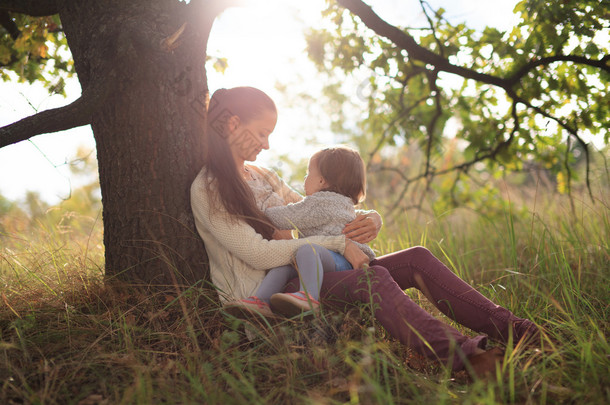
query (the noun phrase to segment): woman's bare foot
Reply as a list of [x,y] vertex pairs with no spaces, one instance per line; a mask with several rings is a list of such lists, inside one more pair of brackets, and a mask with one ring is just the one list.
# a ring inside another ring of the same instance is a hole
[[484,379],[495,373],[496,365],[502,363],[504,356],[504,350],[498,347],[495,347],[489,350],[480,352],[470,356],[467,359],[469,363],[470,367],[467,366],[467,371],[472,379],[473,378]]

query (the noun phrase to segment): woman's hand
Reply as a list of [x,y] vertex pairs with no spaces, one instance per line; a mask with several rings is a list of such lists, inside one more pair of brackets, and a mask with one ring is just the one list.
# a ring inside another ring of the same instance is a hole
[[280,230],[276,229],[271,237],[275,240],[289,239],[293,239],[291,230]]
[[373,211],[365,215],[361,214],[345,226],[342,233],[348,238],[354,241],[365,244],[375,239],[381,227],[382,221],[380,216],[377,212]]
[[346,238],[345,250],[344,251],[344,256],[350,263],[354,269],[361,269],[365,264],[369,264],[369,258],[355,243],[350,240]]

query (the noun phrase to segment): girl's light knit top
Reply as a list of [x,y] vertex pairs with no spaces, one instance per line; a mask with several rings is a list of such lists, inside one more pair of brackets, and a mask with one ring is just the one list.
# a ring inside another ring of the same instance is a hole
[[[332,191],[318,191],[300,201],[283,205],[268,207],[264,212],[278,229],[296,229],[302,237],[317,235],[341,235],[345,225],[354,220],[357,214],[351,198]],[[375,259],[375,254],[368,245],[354,242],[371,260]]]
[[[221,300],[240,299],[253,295],[264,277],[267,269],[289,264],[298,247],[312,242],[343,254],[345,247],[345,236],[315,236],[303,239],[281,240],[266,240],[244,221],[231,217],[218,199],[215,189],[224,185],[212,182],[210,189],[206,180],[207,172],[205,166],[191,185],[191,205],[197,230],[204,242],[208,256],[212,281],[218,290]],[[256,166],[248,165],[247,167],[263,177],[276,193],[287,202],[298,202],[302,197],[288,186],[272,171]]]

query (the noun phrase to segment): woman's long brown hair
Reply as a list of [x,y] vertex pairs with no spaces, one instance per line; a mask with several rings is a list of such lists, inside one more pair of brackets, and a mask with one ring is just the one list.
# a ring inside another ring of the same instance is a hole
[[268,110],[278,113],[275,104],[269,96],[260,90],[250,87],[238,87],[229,89],[219,89],[213,94],[209,104],[208,113],[207,137],[208,141],[206,164],[209,182],[208,187],[215,183],[219,201],[233,218],[244,220],[266,239],[271,239],[275,229],[270,221],[258,207],[253,193],[250,188],[237,169],[227,138],[227,122],[230,117],[237,116],[242,123],[246,124]]

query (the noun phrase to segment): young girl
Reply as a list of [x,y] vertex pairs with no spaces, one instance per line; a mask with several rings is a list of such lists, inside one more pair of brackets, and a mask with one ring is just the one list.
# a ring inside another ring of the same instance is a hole
[[[363,201],[366,188],[366,175],[363,161],[357,151],[343,147],[336,147],[319,150],[310,159],[304,186],[306,197],[300,202],[269,207],[263,210],[275,227],[281,230],[296,229],[301,237],[320,235],[341,235],[345,225],[356,218],[356,211],[354,205]],[[270,314],[269,303],[274,311],[291,316],[310,310],[317,311],[319,307],[319,293],[324,273],[352,269],[352,265],[340,254],[317,245],[305,245],[298,249],[295,257],[296,269],[292,266],[283,266],[272,269],[267,274],[255,295],[228,305],[238,310],[248,309]],[[301,286],[300,291],[293,293],[281,293],[288,280],[299,276]],[[375,255],[368,245],[356,243],[366,256],[365,262],[375,259]],[[270,194],[256,194],[267,203],[271,200],[280,201]]]

